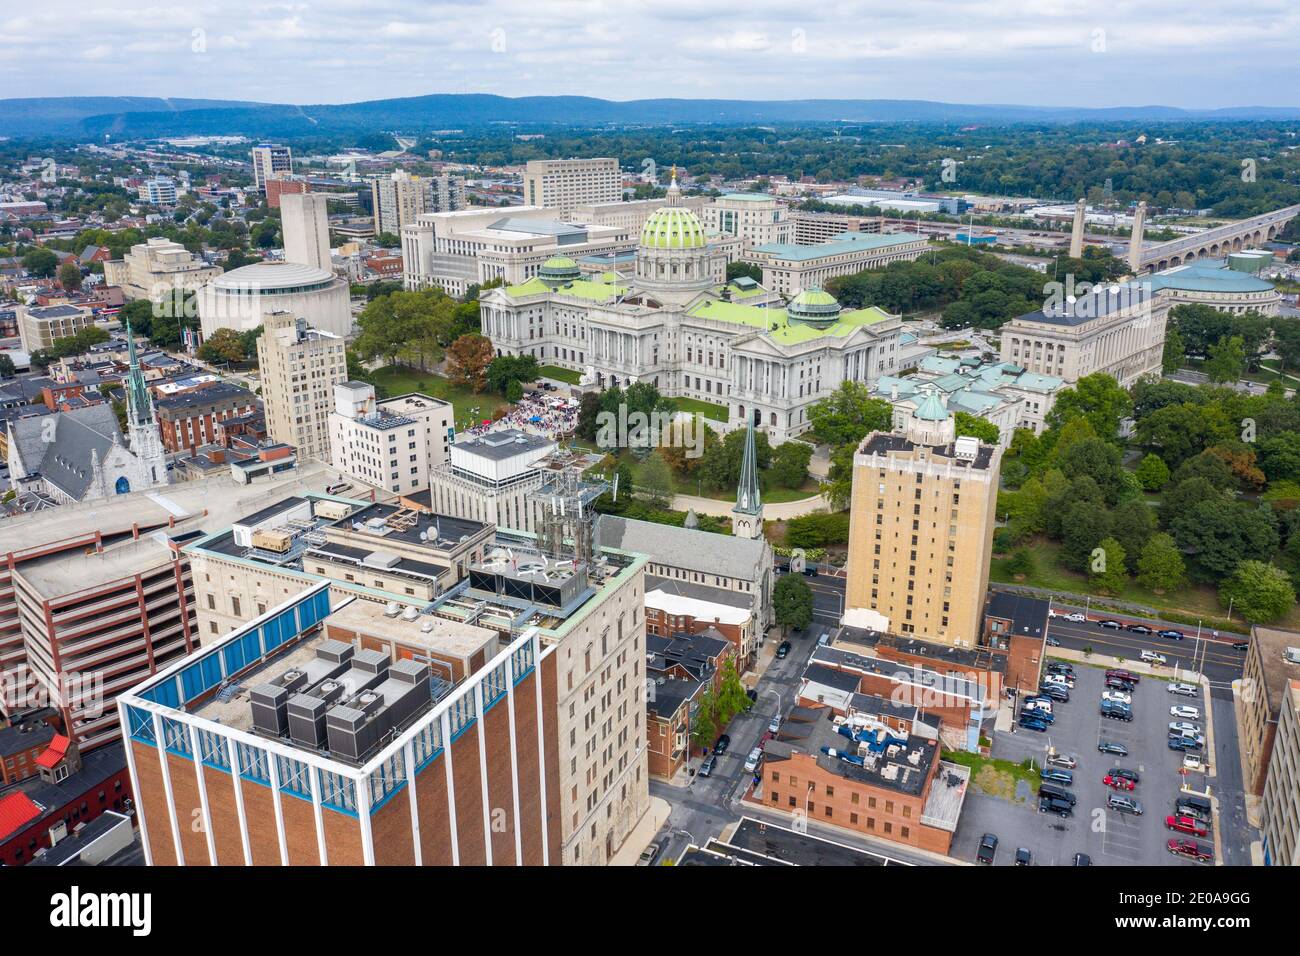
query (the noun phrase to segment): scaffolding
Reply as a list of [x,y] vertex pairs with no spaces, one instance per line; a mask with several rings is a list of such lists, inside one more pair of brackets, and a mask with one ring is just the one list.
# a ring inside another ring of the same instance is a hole
[[562,449],[537,466],[543,481],[528,497],[539,506],[540,520],[537,535],[537,544],[540,552],[555,560],[572,559],[575,567],[590,567],[594,557],[594,532],[596,513],[592,505],[598,497],[611,490],[610,484],[601,478],[588,477],[584,474],[591,463],[589,456],[577,455]]

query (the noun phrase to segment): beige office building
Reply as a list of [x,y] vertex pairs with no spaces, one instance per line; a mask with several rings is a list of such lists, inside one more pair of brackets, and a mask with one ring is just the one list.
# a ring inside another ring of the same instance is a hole
[[1265,861],[1271,865],[1300,866],[1300,679],[1290,679],[1285,685],[1267,778],[1264,788],[1261,808]]
[[328,272],[332,271],[328,216],[328,198],[324,193],[285,193],[280,198],[281,219],[286,262],[310,266]]
[[306,319],[289,312],[275,312],[264,316],[264,334],[258,338],[258,355],[267,425],[271,438],[295,446],[299,459],[314,458],[327,463],[331,460],[329,445],[329,415],[333,409],[334,387],[347,379],[345,343],[341,337],[309,327]]
[[1252,631],[1243,671],[1238,734],[1238,744],[1242,751],[1246,792],[1258,796],[1264,792],[1271,770],[1273,755],[1290,683],[1300,680],[1300,632],[1256,625]]
[[222,268],[206,264],[200,257],[192,254],[182,245],[164,237],[154,237],[132,247],[121,260],[104,261],[104,277],[106,286],[119,286],[127,299],[149,298],[156,301],[174,290],[197,291],[203,284],[221,274]]
[[738,237],[746,249],[769,244],[785,244],[793,241],[794,230],[786,205],[770,195],[759,193],[736,193],[722,196],[702,208],[700,217],[708,231],[722,235]]
[[408,494],[427,488],[431,472],[448,460],[454,435],[454,411],[450,403],[419,393],[411,393],[377,402],[373,386],[361,382],[345,381],[334,386],[334,408],[329,417],[330,452],[333,466],[345,476],[370,487],[396,494]]
[[616,202],[622,198],[622,177],[617,158],[592,158],[588,159],[534,160],[528,161],[524,176],[524,204],[558,210],[561,218],[567,218],[576,205]]
[[979,439],[955,436],[955,421],[937,390],[931,390],[909,421],[905,434],[872,432],[855,453],[847,572],[846,619],[858,617],[878,629],[939,643],[968,647],[977,644],[988,579],[1002,448],[979,443]]
[[1160,373],[1170,299],[1154,291],[1150,283],[1128,283],[1050,302],[1043,310],[1014,318],[1001,329],[1001,358],[1033,372],[1054,376],[1071,384],[1088,375],[1105,372],[1127,389],[1145,374]]

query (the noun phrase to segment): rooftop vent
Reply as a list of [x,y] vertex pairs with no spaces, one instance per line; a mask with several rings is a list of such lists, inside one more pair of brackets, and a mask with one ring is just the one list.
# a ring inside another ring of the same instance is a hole
[[1285,655],[1289,663],[1300,664],[1300,647],[1291,646],[1286,649]]

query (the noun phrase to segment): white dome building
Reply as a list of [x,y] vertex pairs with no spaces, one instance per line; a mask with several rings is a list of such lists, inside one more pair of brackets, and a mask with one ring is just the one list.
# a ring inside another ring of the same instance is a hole
[[711,267],[711,255],[704,226],[694,212],[680,205],[681,196],[675,170],[667,195],[667,205],[661,207],[647,219],[642,229],[637,251],[635,267],[636,285],[643,289],[660,291],[671,290],[692,293],[710,288],[715,282]]
[[319,330],[342,336],[350,334],[353,325],[348,284],[345,280],[321,269],[301,264],[264,262],[249,265],[221,274],[203,285],[197,295],[199,318],[204,339],[222,327],[242,332],[262,325],[264,314],[276,311],[288,311],[306,319],[309,325]]

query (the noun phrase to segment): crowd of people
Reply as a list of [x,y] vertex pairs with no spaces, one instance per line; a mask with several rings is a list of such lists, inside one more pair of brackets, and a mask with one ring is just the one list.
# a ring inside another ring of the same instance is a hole
[[579,408],[579,403],[576,399],[551,396],[539,392],[527,394],[503,416],[491,422],[479,422],[462,431],[474,437],[499,429],[514,428],[553,440],[572,434],[576,427]]

